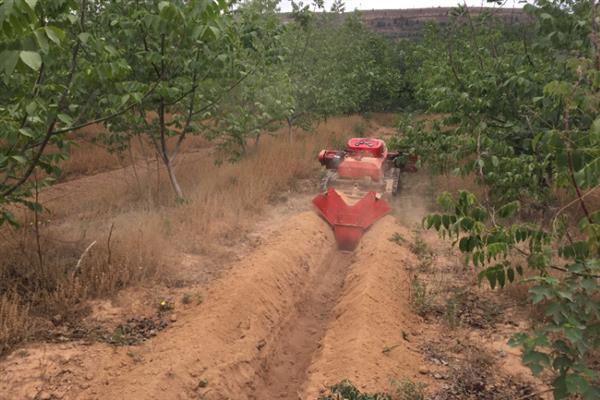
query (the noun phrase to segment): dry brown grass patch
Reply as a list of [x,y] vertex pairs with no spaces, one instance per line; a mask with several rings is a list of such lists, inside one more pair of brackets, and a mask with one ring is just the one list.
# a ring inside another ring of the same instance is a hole
[[26,338],[29,333],[30,328],[28,307],[22,304],[18,296],[9,294],[4,294],[0,296],[0,355],[11,346]]
[[49,319],[59,314],[61,321],[78,318],[84,309],[87,299],[110,295],[120,289],[138,282],[160,280],[178,270],[182,252],[217,257],[225,251],[233,252],[268,204],[280,201],[295,190],[298,181],[318,178],[319,168],[316,158],[318,151],[326,146],[340,146],[351,133],[353,127],[363,119],[357,117],[331,118],[318,125],[313,132],[295,130],[293,144],[287,141],[287,131],[277,137],[263,137],[258,148],[250,146],[248,155],[238,163],[217,166],[203,139],[189,140],[175,167],[187,201],[177,204],[162,164],[156,162],[154,155],[142,142],[132,149],[134,164],[115,170],[114,159],[82,145],[75,149],[69,170],[74,174],[101,171],[106,172],[64,182],[43,190],[40,194],[47,211],[39,215],[39,234],[42,261],[38,258],[36,231],[32,216],[28,211],[19,211],[23,226],[18,231],[5,226],[0,229],[0,294],[2,301],[0,311],[0,352],[26,337],[29,328],[25,322],[30,316]]

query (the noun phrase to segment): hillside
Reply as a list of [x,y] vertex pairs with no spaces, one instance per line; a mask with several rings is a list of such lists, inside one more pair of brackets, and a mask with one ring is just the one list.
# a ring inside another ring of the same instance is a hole
[[[374,31],[394,39],[407,39],[419,37],[421,36],[425,27],[428,23],[435,22],[443,26],[448,24],[450,12],[453,8],[439,8],[398,9],[376,10],[368,10],[360,11],[362,17],[368,27]],[[503,8],[473,7],[468,9],[473,17],[486,12],[490,12],[507,24],[519,24],[527,21],[529,17],[522,9],[516,8]]]

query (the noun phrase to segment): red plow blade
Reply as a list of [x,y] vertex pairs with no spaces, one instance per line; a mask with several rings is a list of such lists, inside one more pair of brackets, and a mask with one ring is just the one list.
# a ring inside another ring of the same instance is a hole
[[386,201],[377,198],[375,192],[370,192],[354,205],[348,205],[342,198],[333,188],[329,188],[326,193],[318,195],[313,199],[313,203],[320,212],[323,218],[333,227],[338,247],[342,250],[354,250],[357,246],[364,232],[371,225],[391,210]]

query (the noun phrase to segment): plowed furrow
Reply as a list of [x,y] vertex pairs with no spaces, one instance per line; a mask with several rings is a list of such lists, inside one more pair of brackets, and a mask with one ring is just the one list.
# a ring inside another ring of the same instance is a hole
[[280,332],[275,338],[274,342],[266,346],[265,354],[260,363],[259,377],[254,395],[254,399],[298,399],[301,395],[309,366],[320,347],[320,340],[325,335],[332,311],[341,293],[350,262],[351,255],[336,251],[332,251],[311,275],[311,279],[306,283],[304,297],[297,303],[292,312],[282,326]]

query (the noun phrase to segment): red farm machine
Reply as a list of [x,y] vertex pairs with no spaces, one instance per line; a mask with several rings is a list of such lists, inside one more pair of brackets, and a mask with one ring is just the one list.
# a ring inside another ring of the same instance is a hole
[[327,170],[327,174],[323,181],[322,192],[313,199],[313,203],[327,222],[333,227],[338,247],[343,250],[354,250],[366,229],[392,209],[385,198],[389,196],[394,196],[400,191],[400,172],[415,172],[417,157],[413,155],[406,156],[396,152],[389,152],[383,140],[372,138],[353,138],[348,141],[346,150],[322,150],[319,155],[319,161]]

